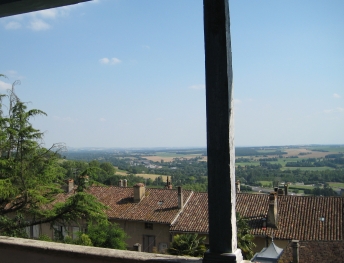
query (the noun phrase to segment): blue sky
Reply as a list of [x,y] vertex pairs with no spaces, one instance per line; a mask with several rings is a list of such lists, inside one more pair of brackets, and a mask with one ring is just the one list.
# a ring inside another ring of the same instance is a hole
[[[54,143],[63,142],[70,147],[185,147],[206,146],[205,91],[203,25],[203,4],[201,0],[99,0],[82,4],[37,12],[0,19],[0,72],[9,78],[0,78],[0,92],[4,94],[14,80],[20,79],[21,85],[15,88],[22,101],[29,102],[29,107],[41,109],[47,113],[48,117],[36,117],[33,121],[34,126],[45,132],[45,142],[47,147]],[[232,0],[230,4],[234,83],[235,113],[235,145],[242,146],[317,144],[344,144],[344,0],[321,1],[311,0],[265,1]]]

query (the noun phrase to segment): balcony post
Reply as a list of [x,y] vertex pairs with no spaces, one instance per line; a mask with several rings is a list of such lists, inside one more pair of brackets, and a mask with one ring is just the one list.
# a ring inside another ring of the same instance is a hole
[[233,89],[232,84],[233,80],[230,30],[229,7],[228,0],[203,0],[204,8],[205,63],[206,79],[207,146],[208,166],[208,190],[209,212],[209,250],[204,257],[203,262],[207,263],[214,262],[242,262],[242,257],[240,249],[237,249],[237,239],[235,205],[236,204],[235,181],[234,131],[232,99]]

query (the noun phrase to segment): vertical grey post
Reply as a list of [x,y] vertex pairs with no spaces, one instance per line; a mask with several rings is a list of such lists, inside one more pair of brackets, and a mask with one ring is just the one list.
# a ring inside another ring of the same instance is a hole
[[293,263],[299,263],[299,240],[292,240],[292,251],[293,259]]
[[208,166],[208,185],[209,207],[209,250],[204,257],[203,262],[240,262],[242,259],[241,251],[237,248],[237,242],[235,206],[236,202],[235,185],[235,165],[234,146],[233,142],[234,136],[232,101],[232,62],[229,11],[228,0],[204,0],[205,63],[206,77],[206,100],[207,122],[207,144]]

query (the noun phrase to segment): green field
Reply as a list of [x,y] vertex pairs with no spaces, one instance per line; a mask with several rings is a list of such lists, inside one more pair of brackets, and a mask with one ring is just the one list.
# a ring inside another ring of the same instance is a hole
[[280,169],[284,171],[289,169],[290,170],[295,170],[299,169],[303,171],[307,170],[310,171],[319,171],[330,170],[334,170],[334,168],[329,167],[325,166],[327,167],[283,167]]
[[307,149],[312,150],[321,150],[328,151],[329,153],[333,152],[331,153],[340,153],[340,152],[344,153],[344,145],[338,145],[334,146],[321,146],[307,147]]
[[329,186],[333,188],[344,188],[344,183],[329,182],[328,181]]

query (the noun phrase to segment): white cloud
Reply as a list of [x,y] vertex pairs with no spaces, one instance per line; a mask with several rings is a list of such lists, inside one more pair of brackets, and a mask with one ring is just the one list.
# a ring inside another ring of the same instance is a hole
[[24,78],[23,76],[19,75],[19,73],[17,71],[13,70],[9,70],[7,71],[3,74],[11,80],[19,80]]
[[334,98],[341,98],[341,96],[339,94],[335,93],[333,95]]
[[324,110],[324,113],[328,113],[326,114],[333,113],[344,113],[344,108],[338,107],[334,109],[330,109]]
[[46,30],[50,28],[50,25],[42,20],[40,19],[36,19],[31,21],[29,26],[27,27],[31,29],[31,30],[38,31]]
[[150,49],[150,46],[146,45],[141,46],[145,49]]
[[98,61],[103,64],[107,64],[111,61],[107,58],[103,58]]
[[205,89],[205,85],[203,84],[199,84],[197,85],[193,85],[188,88],[198,90]]
[[5,90],[13,88],[12,87],[12,85],[8,83],[1,81],[0,82],[0,90]]
[[13,30],[18,29],[22,27],[21,25],[22,24],[16,21],[12,21],[10,22],[5,25],[5,29],[9,30]]
[[117,58],[112,58],[111,60],[111,64],[117,64],[122,63],[120,62],[122,61]]
[[78,5],[68,6],[55,8],[44,10],[33,12],[27,14],[23,14],[11,17],[11,21],[4,23],[5,29],[12,30],[22,28],[22,24],[25,27],[30,29],[34,31],[46,30],[51,28],[51,27],[46,20],[54,20],[64,16],[69,15],[70,11]]
[[50,19],[54,19],[58,16],[59,12],[59,9],[45,9],[47,10],[43,10],[32,13],[32,16],[36,17],[37,16],[41,16],[39,17]]
[[160,117],[159,117],[154,120],[158,121],[163,121],[164,119]]
[[113,57],[115,58],[103,58],[98,61],[102,64],[108,64],[113,65],[121,63],[122,61],[117,58]]
[[104,118],[100,118],[99,121],[102,122],[106,122],[106,119]]

